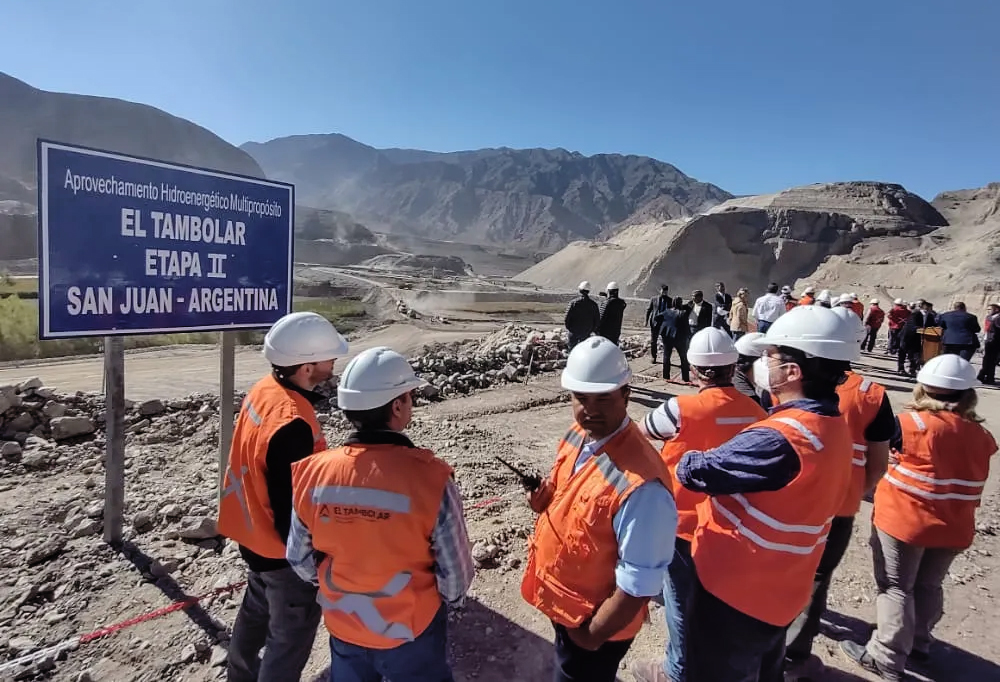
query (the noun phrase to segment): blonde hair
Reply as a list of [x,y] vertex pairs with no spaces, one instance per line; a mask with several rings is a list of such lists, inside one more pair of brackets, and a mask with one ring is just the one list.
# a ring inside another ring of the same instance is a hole
[[942,400],[929,391],[923,384],[918,383],[913,390],[913,399],[903,407],[907,410],[934,412],[952,412],[969,421],[980,423],[986,420],[976,413],[975,409],[978,403],[978,397],[975,389],[971,388],[953,393],[959,396],[957,401],[948,401]]

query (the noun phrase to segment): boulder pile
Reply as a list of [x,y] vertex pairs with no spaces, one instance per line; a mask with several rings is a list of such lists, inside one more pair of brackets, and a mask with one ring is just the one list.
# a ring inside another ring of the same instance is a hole
[[[430,383],[421,390],[421,397],[433,400],[505,383],[526,382],[530,375],[558,371],[565,367],[568,354],[568,340],[565,330],[559,329],[544,332],[532,327],[513,323],[479,340],[426,346],[421,354],[411,359],[410,364],[419,375]],[[645,352],[644,341],[639,337],[627,337],[620,342],[627,357],[636,357]]]

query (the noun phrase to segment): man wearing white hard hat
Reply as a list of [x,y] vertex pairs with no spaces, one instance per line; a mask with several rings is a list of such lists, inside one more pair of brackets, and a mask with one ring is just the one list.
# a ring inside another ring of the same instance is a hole
[[691,450],[707,450],[722,444],[745,428],[768,416],[759,404],[736,389],[732,384],[739,354],[731,338],[722,329],[706,328],[696,333],[691,340],[687,355],[700,391],[693,395],[681,395],[670,399],[648,414],[639,427],[648,438],[663,441],[660,456],[670,473],[671,488],[678,511],[678,523],[674,557],[669,566],[663,593],[668,639],[665,658],[635,663],[631,669],[637,682],[682,682],[688,679],[684,653],[685,623],[695,572],[691,554],[691,545],[698,522],[698,505],[705,501],[706,495],[691,491],[676,483],[674,473],[682,455]]
[[324,397],[314,392],[316,387],[333,376],[334,359],[348,354],[348,343],[325,317],[309,312],[295,312],[281,318],[271,327],[264,339],[263,354],[273,370],[250,389],[241,407],[234,430],[219,508],[218,531],[236,542],[249,570],[246,591],[233,627],[227,667],[229,682],[243,682],[297,679],[308,660],[320,616],[315,587],[300,580],[285,558],[292,509],[291,464],[327,447],[313,405]]
[[736,365],[736,371],[733,378],[733,384],[736,389],[759,404],[762,404],[762,396],[754,384],[752,368],[757,358],[762,357],[762,350],[755,345],[755,340],[765,337],[763,333],[753,332],[741,336],[735,343],[735,347],[739,355]]
[[383,346],[364,350],[345,367],[337,392],[338,404],[355,430],[341,446],[321,453],[293,465],[294,511],[286,558],[302,579],[318,586],[324,620],[331,637],[331,680],[402,680],[416,682],[446,682],[454,680],[447,657],[447,605],[461,604],[475,574],[460,498],[450,466],[427,449],[417,448],[403,432],[411,421],[414,391],[424,385],[403,356]]
[[[912,400],[897,418],[898,430],[891,443],[894,457],[875,491],[872,542],[876,587],[876,628],[866,645],[844,640],[840,648],[851,660],[885,680],[903,680],[908,662],[925,663],[934,656],[932,631],[942,615],[944,602],[943,582],[954,559],[975,541],[975,511],[980,504],[989,474],[991,457],[997,452],[997,444],[977,413],[976,372],[970,363],[959,356],[947,354],[932,358],[919,370]],[[959,679],[946,674],[942,679]]]
[[574,422],[560,442],[551,474],[529,496],[529,505],[539,516],[529,543],[528,559],[521,586],[522,597],[552,621],[555,629],[555,682],[615,682],[620,663],[646,618],[648,599],[660,593],[674,550],[676,508],[667,487],[669,474],[659,456],[627,414],[631,371],[622,350],[601,336],[584,340],[571,352],[562,375],[562,387],[571,393]]
[[815,304],[819,306],[827,308],[831,308],[833,304],[832,296],[830,291],[826,289],[820,291],[815,300]]
[[610,340],[617,345],[620,339],[626,302],[619,295],[619,284],[613,281],[608,283],[606,290],[607,297],[600,305],[600,320],[596,333],[601,336]]
[[803,296],[799,300],[799,305],[802,306],[813,305],[816,301],[816,290],[814,286],[808,285],[803,291]]
[[568,304],[565,315],[564,323],[568,333],[568,344],[570,350],[581,341],[597,331],[601,316],[598,303],[590,297],[591,286],[589,281],[583,281],[578,286],[579,296]]
[[904,327],[911,313],[904,300],[900,298],[896,298],[893,302],[893,307],[887,312],[889,339],[887,354],[895,357],[899,352]]
[[881,307],[878,299],[871,299],[869,308],[864,317],[863,322],[865,329],[865,337],[862,343],[862,350],[872,353],[877,336],[885,319],[886,313]]
[[686,660],[689,679],[717,682],[773,681],[783,679],[786,628],[809,602],[815,574],[832,521],[848,491],[852,464],[852,438],[839,410],[837,388],[844,378],[843,363],[858,358],[858,335],[837,314],[818,306],[799,306],[783,315],[754,344],[764,353],[753,366],[757,389],[768,390],[775,405],[768,417],[715,448],[685,452],[676,468],[676,480],[687,489],[710,496],[701,506],[691,551],[697,573],[686,622]]

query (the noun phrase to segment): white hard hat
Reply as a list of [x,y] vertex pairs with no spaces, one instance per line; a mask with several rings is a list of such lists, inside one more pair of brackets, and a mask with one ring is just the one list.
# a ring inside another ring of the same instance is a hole
[[905,304],[904,300],[900,298],[896,298],[893,303],[895,304],[893,305],[903,305]]
[[849,295],[850,300],[856,301],[859,298],[857,294],[852,292]]
[[850,294],[845,293],[836,298],[836,305],[840,305],[844,303],[850,303],[851,301]]
[[579,284],[578,289],[580,291],[590,291],[591,289],[590,282],[588,281],[583,281]]
[[607,284],[607,291],[614,291],[619,289],[618,283],[613,281]]
[[960,391],[974,387],[977,383],[977,372],[971,363],[957,355],[949,354],[943,354],[930,359],[920,370],[917,375],[917,381],[924,386],[953,391]]
[[575,393],[598,394],[610,392],[625,385],[631,380],[632,374],[625,355],[618,346],[604,337],[592,336],[577,344],[570,353],[561,376],[561,384],[564,389]]
[[342,375],[337,390],[338,406],[343,410],[363,411],[381,407],[410,391],[425,385],[425,381],[416,376],[408,361],[400,354],[386,347],[375,347],[363,351],[349,362]]
[[805,288],[804,291],[805,294],[814,294],[816,290],[814,289],[816,288],[810,285]]
[[879,305],[879,299],[871,299],[870,304],[873,305]]
[[731,365],[737,363],[739,354],[729,335],[721,329],[711,327],[707,327],[694,334],[690,341],[687,353],[687,360],[691,365],[703,367],[711,367]]
[[831,311],[853,328],[857,337],[859,343],[866,335],[866,331],[860,318],[850,309],[845,307],[837,306]]
[[824,302],[831,302],[831,294],[829,290],[824,289],[820,292],[816,298],[817,301]]
[[282,317],[270,328],[265,337],[263,347],[263,355],[270,364],[279,367],[291,367],[302,364],[328,361],[346,355],[349,349],[348,343],[325,317],[313,312],[295,312]]
[[763,354],[761,348],[757,347],[754,342],[758,339],[763,338],[765,335],[759,332],[753,332],[742,335],[735,343],[735,348],[740,355],[752,357],[759,357]]
[[791,287],[787,285],[781,287],[781,293],[786,294],[790,294],[792,291]]
[[856,329],[844,322],[843,318],[832,310],[819,306],[801,306],[792,309],[777,319],[769,328],[764,336],[753,342],[757,347],[781,346],[798,349],[809,355],[833,360],[848,361],[855,360],[860,354]]

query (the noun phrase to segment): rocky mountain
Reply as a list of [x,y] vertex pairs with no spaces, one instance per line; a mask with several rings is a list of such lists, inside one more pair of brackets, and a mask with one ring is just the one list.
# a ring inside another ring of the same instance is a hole
[[240,147],[254,157],[270,177],[295,183],[299,200],[309,205],[348,211],[376,230],[477,243],[517,243],[553,250],[573,240],[594,238],[612,226],[627,219],[648,204],[656,203],[669,218],[687,217],[732,197],[720,188],[688,177],[672,165],[646,157],[603,154],[588,156],[560,149],[486,149],[447,153],[402,149],[376,149],[339,134],[284,137],[264,143],[248,142]]
[[36,235],[34,226],[36,166],[36,141],[38,137],[255,176],[263,176],[263,172],[251,157],[206,129],[153,107],[116,99],[43,91],[0,72],[0,219],[0,261],[34,256]]
[[692,289],[712,290],[715,281],[725,281],[733,292],[742,285],[759,295],[768,282],[790,283],[812,275],[830,256],[850,254],[858,245],[886,237],[917,239],[948,223],[932,205],[898,185],[870,182],[847,182],[796,187],[776,194],[734,198],[695,217],[677,220],[631,221],[605,242],[576,242],[519,275],[518,279],[545,286],[572,289],[581,278],[603,283],[615,279],[629,295],[650,296],[665,282],[679,295],[689,295]]

